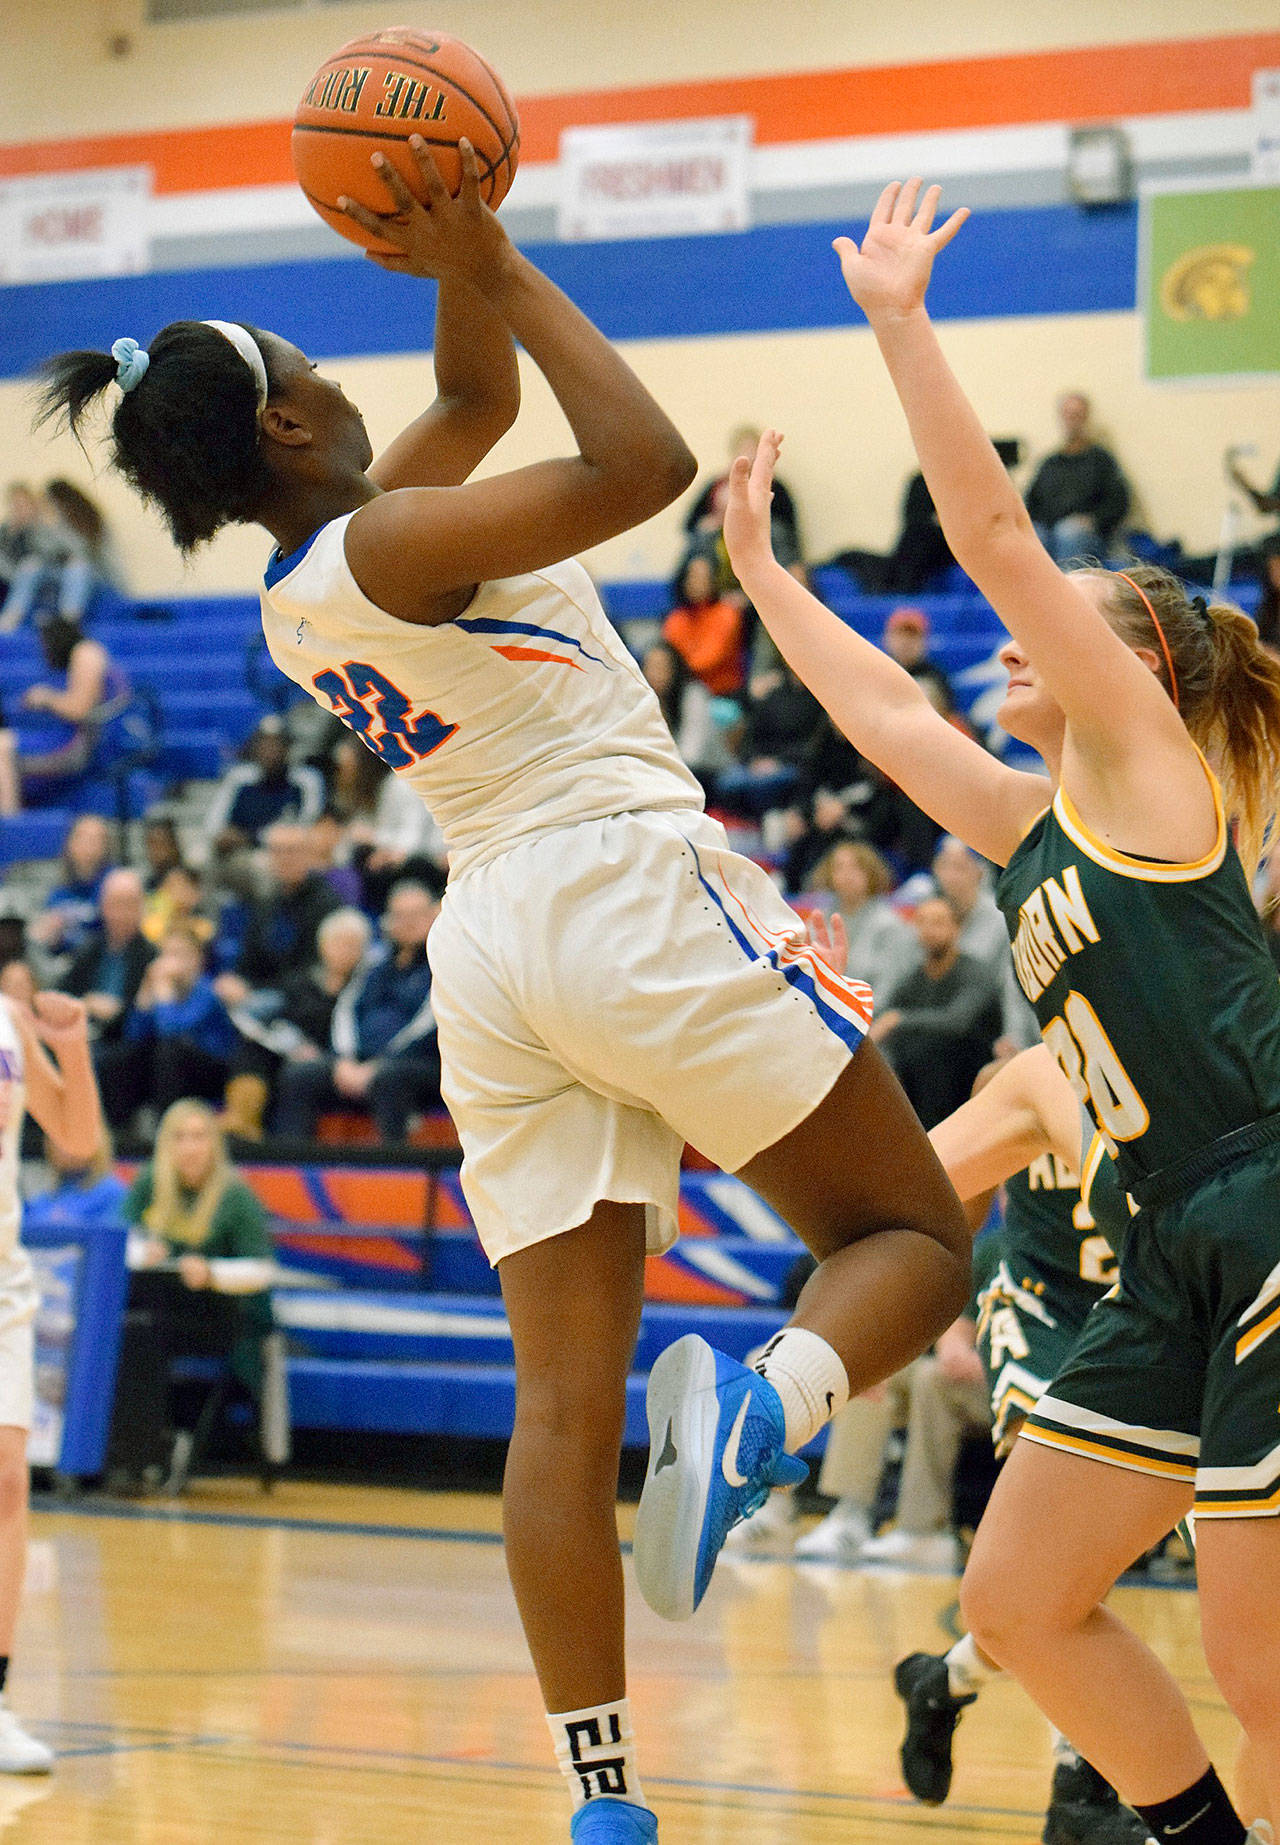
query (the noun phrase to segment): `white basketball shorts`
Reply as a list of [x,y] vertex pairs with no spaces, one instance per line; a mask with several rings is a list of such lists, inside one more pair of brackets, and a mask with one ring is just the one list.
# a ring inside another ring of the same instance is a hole
[[600,1200],[645,1204],[649,1252],[668,1248],[677,1235],[679,1159],[686,1140],[727,1171],[735,1171],[800,1124],[827,1094],[871,1024],[871,993],[864,983],[836,976],[808,946],[803,925],[759,866],[728,850],[724,828],[700,814],[645,811],[562,828],[516,846],[451,883],[428,941],[445,1095],[464,1149],[461,1184],[490,1262],[584,1223]]

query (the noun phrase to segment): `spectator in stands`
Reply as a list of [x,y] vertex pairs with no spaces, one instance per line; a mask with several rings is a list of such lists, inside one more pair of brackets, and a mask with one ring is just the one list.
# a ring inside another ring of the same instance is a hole
[[364,899],[364,888],[359,872],[351,861],[351,845],[347,828],[336,808],[330,802],[313,822],[310,830],[315,868],[329,887],[338,902],[345,906],[360,906]]
[[78,620],[84,617],[93,593],[101,586],[123,592],[125,585],[125,572],[111,532],[102,511],[88,495],[64,478],[53,478],[45,485],[44,494],[54,528],[72,552],[73,564],[64,573],[58,612]]
[[1258,513],[1265,516],[1280,514],[1280,467],[1270,490],[1258,488],[1245,476],[1239,464],[1239,450],[1228,449],[1226,457],[1227,472],[1230,479],[1249,499]]
[[[730,473],[726,470],[698,492],[684,522],[686,532],[699,547],[717,555],[723,552],[722,533]],[[789,489],[775,477],[771,510],[774,551],[779,561],[787,566],[802,557],[798,512],[794,498]],[[732,432],[729,447],[730,466],[738,456],[754,457],[761,432],[753,426],[743,425]]]
[[823,716],[821,707],[782,660],[776,668],[753,678],[747,697],[743,723],[737,738],[738,766],[727,768],[718,779],[717,802],[733,811],[757,816],[786,804],[797,785],[808,746]]
[[289,766],[287,734],[282,718],[271,716],[262,718],[248,745],[248,760],[230,769],[219,786],[205,820],[205,829],[220,859],[257,845],[268,828],[280,821],[293,820],[307,827],[317,818],[324,804],[322,779],[313,768]]
[[145,974],[156,952],[142,933],[144,900],[141,877],[131,869],[121,868],[110,871],[103,879],[98,913],[101,926],[73,960],[63,982],[65,991],[84,1002],[94,1040],[94,1060],[110,1119],[110,1095],[123,1053],[124,1032]]
[[887,995],[887,1006],[876,1018],[870,1034],[881,1046],[925,1127],[932,1128],[968,1098],[979,1069],[989,1060],[1003,1024],[1002,983],[981,961],[959,951],[961,923],[948,899],[928,895],[916,906],[913,921],[922,949],[922,964]]
[[331,803],[346,822],[346,837],[352,863],[362,879],[363,905],[373,913],[381,913],[393,884],[403,878],[415,880],[440,893],[444,890],[446,859],[442,832],[419,795],[351,734],[345,731],[332,752]]
[[976,959],[999,975],[1010,958],[1008,933],[992,891],[989,873],[985,862],[962,841],[954,836],[945,836],[939,843],[932,865],[933,878],[938,889],[949,902],[960,924],[959,951]]
[[713,694],[732,696],[741,692],[744,680],[742,611],[736,604],[720,595],[713,560],[704,553],[694,552],[684,563],[673,585],[673,607],[663,623],[662,638],[679,655],[690,672]]
[[963,842],[954,836],[945,836],[940,842],[931,867],[934,884],[949,901],[961,924],[959,951],[973,957],[989,969],[1001,986],[1003,1013],[1002,1035],[995,1048],[1003,1055],[1039,1042],[1039,1027],[1016,979],[1004,920],[995,901],[989,866]]
[[42,619],[39,630],[42,649],[53,679],[30,686],[21,698],[22,707],[29,712],[45,712],[54,722],[55,735],[41,739],[43,748],[19,747],[18,768],[24,793],[38,787],[46,791],[51,784],[72,784],[90,774],[107,772],[127,743],[120,723],[131,702],[128,676],[114,663],[101,643],[84,635],[77,623],[56,613]]
[[919,683],[937,709],[954,710],[954,695],[946,672],[928,656],[930,628],[929,618],[923,610],[909,605],[893,609],[886,621],[881,640],[882,648]]
[[46,485],[38,510],[38,542],[13,573],[0,617],[0,631],[12,631],[34,611],[45,608],[76,624],[83,620],[95,592],[103,586],[122,588],[123,573],[103,515],[91,499],[66,479],[53,479]]
[[833,556],[829,562],[848,572],[866,594],[919,594],[930,580],[954,561],[943,534],[923,475],[918,471],[909,479],[902,499],[900,532],[892,551],[886,555],[861,549],[846,549]]
[[[13,482],[6,489],[5,517],[0,524],[0,596],[7,600],[11,588],[21,568],[33,559],[42,562],[50,555],[49,534],[42,520],[38,498],[30,486],[23,482]],[[0,631],[10,631],[23,618],[19,610],[16,619],[6,619],[6,614],[0,614]]]
[[894,883],[891,870],[884,858],[871,846],[861,841],[843,841],[835,845],[820,863],[813,879],[814,889],[833,893],[834,907],[844,922],[849,941],[848,968],[853,976],[870,984],[878,1002],[895,989],[921,964],[922,952],[919,937],[887,900]]
[[[262,1394],[264,1346],[273,1327],[269,1289],[275,1268],[264,1210],[255,1195],[230,1164],[223,1136],[210,1109],[198,1100],[175,1101],[159,1124],[153,1160],[139,1172],[125,1200],[124,1215],[134,1229],[129,1242],[130,1308],[144,1304],[149,1311],[142,1338],[130,1338],[127,1322],[117,1382],[117,1403],[152,1399],[139,1377],[159,1375],[162,1399],[156,1410],[162,1427],[172,1430],[179,1406],[167,1390],[170,1359],[192,1349],[202,1352],[228,1327],[226,1353],[238,1382],[257,1400]],[[168,1489],[181,1491],[192,1453],[189,1430],[173,1440]],[[216,1311],[210,1295],[235,1297],[237,1312]]]
[[144,875],[145,887],[148,897],[158,890],[169,871],[183,864],[183,855],[175,821],[170,815],[153,812],[145,815],[143,829],[143,850],[146,869]]
[[1280,532],[1266,538],[1258,548],[1262,590],[1255,614],[1260,640],[1272,653],[1280,653]]
[[226,1009],[205,970],[205,948],[198,935],[186,924],[174,923],[167,929],[140,985],[135,1003],[124,1024],[122,1054],[116,1062],[111,1092],[103,1095],[110,1124],[125,1125],[139,1106],[149,1105],[161,1113],[180,1098],[193,1096],[212,1101],[222,1099],[237,1038]]
[[955,1474],[963,1442],[968,1436],[989,1434],[992,1419],[989,1389],[975,1344],[975,1319],[963,1315],[939,1337],[934,1352],[916,1361],[909,1374],[907,1431],[894,1530],[863,1544],[859,1560],[951,1570],[959,1563],[959,1547],[952,1525]]
[[261,1138],[273,1086],[283,1066],[313,1062],[333,1052],[332,1027],[335,1007],[350,985],[362,981],[372,934],[370,919],[360,910],[345,906],[327,915],[318,928],[316,963],[285,981],[278,1009],[268,1018],[258,1018],[248,1009],[236,1009],[231,1016],[241,1036],[226,1089],[225,1127],[227,1132],[252,1141]]
[[406,882],[394,886],[382,924],[390,953],[354,988],[347,988],[335,1009],[331,1033],[334,1054],[288,1065],[281,1071],[277,1120],[278,1132],[292,1138],[313,1139],[318,1116],[326,1107],[355,1108],[370,1113],[381,1138],[388,1142],[403,1140],[411,1112],[440,1105],[440,1071],[426,942],[439,907],[426,887]]
[[1063,567],[1086,557],[1105,558],[1130,506],[1130,490],[1114,454],[1092,438],[1090,399],[1080,392],[1069,392],[1060,397],[1057,408],[1062,432],[1061,446],[1042,461],[1028,487],[1025,498],[1027,509],[1045,546]]
[[[850,573],[865,593],[917,595],[955,562],[942,530],[923,474],[918,471],[909,478],[902,500],[900,533],[892,550],[887,555],[854,549],[843,550],[829,561]],[[1021,445],[1017,438],[992,438],[997,453],[1008,469],[1018,466],[1021,456]]]
[[104,878],[114,859],[115,843],[114,832],[109,822],[97,815],[85,814],[72,821],[64,843],[61,880],[48,895],[42,912],[33,920],[29,933],[34,946],[52,956],[77,954],[99,923],[99,902]]
[[278,992],[287,977],[306,968],[314,957],[318,925],[338,904],[338,900],[316,868],[310,827],[279,821],[264,834],[268,869],[267,892],[250,903],[245,930],[233,970],[217,977],[218,994],[228,1006],[243,1006],[253,988]]
[[199,874],[179,862],[168,870],[154,891],[145,899],[143,933],[151,943],[158,944],[171,927],[180,925],[192,933],[207,952],[216,934],[216,924],[205,903],[204,888]]
[[714,715],[712,696],[704,682],[693,675],[678,650],[666,640],[658,640],[647,649],[640,664],[645,677],[653,691],[682,758],[709,791],[713,791],[717,774],[730,760],[723,734]]

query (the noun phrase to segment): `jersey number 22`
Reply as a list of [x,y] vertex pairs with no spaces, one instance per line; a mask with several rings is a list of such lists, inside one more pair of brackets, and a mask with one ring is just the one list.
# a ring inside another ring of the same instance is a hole
[[393,770],[403,769],[431,754],[456,732],[457,726],[444,723],[431,711],[412,721],[410,703],[406,695],[375,667],[366,663],[347,662],[342,670],[327,669],[312,680],[316,690],[328,700],[338,717]]

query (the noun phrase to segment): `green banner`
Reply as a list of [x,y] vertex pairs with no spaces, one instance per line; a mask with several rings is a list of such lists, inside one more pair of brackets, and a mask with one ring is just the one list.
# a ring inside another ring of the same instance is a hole
[[1273,382],[1280,377],[1280,186],[1241,186],[1232,188],[1150,193],[1143,198],[1142,229],[1143,308],[1146,315],[1146,376],[1157,381]]

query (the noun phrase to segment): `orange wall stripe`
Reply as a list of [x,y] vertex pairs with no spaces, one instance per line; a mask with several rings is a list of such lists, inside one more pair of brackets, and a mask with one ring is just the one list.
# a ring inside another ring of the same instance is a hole
[[[1249,107],[1253,69],[1280,65],[1280,33],[1259,33],[903,65],[670,84],[519,99],[523,157],[536,163],[557,158],[560,131],[569,126],[736,114],[754,115],[760,145],[871,135]],[[0,176],[138,164],[153,165],[157,192],[176,193],[292,181],[286,120],[0,145]]]
[[1280,33],[1117,46],[872,68],[775,75],[531,99],[520,102],[522,155],[534,161],[555,159],[560,129],[572,125],[732,114],[753,115],[759,144],[1066,120],[1074,121],[1250,106],[1252,70],[1273,65],[1280,56]]

